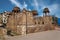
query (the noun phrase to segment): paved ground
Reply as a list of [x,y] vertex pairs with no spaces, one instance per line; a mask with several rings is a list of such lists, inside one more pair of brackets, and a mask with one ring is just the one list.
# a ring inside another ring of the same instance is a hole
[[9,37],[11,36],[7,37],[6,36],[6,40],[60,40],[60,31],[54,30],[50,31],[47,31],[35,33],[30,34],[23,36],[19,36]]

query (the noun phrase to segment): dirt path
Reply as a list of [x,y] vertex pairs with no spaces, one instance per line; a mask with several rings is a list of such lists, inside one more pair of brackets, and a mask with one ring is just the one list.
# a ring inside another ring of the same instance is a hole
[[8,36],[10,37],[6,36],[6,40],[60,40],[60,31],[54,30],[52,31],[47,31],[35,33],[30,34],[23,36],[16,36],[12,37]]

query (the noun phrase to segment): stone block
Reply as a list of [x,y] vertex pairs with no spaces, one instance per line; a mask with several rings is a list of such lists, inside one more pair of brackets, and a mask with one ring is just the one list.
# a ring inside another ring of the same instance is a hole
[[0,28],[0,35],[6,35],[7,34],[7,30],[3,28]]

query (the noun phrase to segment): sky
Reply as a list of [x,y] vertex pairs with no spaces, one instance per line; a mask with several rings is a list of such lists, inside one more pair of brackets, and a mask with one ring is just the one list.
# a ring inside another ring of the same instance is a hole
[[[43,16],[43,9],[47,7],[47,9],[48,7],[50,11],[50,15],[54,15],[59,18],[60,18],[60,0],[0,0],[0,12],[8,11],[12,11],[12,9],[16,6],[20,7],[21,11],[23,8],[27,8],[26,9],[31,11],[32,10],[37,10],[39,15],[39,16]],[[59,22],[60,22],[60,21],[59,20]]]

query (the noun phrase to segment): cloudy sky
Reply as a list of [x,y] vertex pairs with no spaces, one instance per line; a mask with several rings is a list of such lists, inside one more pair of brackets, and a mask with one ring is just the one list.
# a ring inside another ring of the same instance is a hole
[[50,15],[54,15],[60,18],[60,0],[0,0],[0,12],[9,11],[10,11],[14,8],[13,7],[17,6],[20,7],[21,11],[24,7],[25,8],[28,10],[37,10],[40,17],[41,16],[44,14],[42,13],[44,8],[47,7],[48,7],[50,11]]

